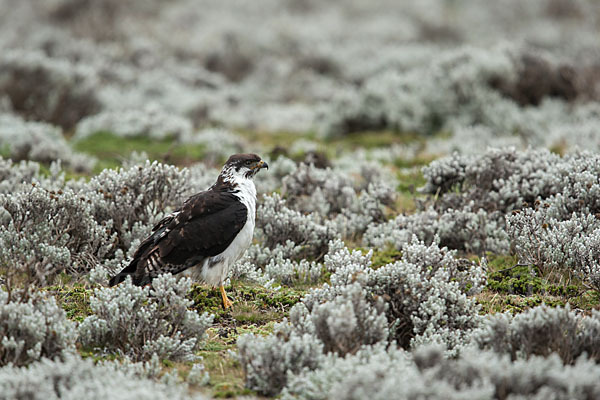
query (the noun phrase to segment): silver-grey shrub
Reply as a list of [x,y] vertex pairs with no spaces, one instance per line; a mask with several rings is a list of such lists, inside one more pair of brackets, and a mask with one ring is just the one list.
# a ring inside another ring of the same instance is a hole
[[65,139],[60,128],[41,122],[26,121],[15,115],[0,113],[0,148],[7,153],[9,157],[15,161],[30,160],[49,163],[60,159],[64,165],[78,172],[89,172],[95,163],[95,158],[74,152]]
[[77,121],[87,115],[97,112],[101,107],[95,90],[97,81],[93,69],[84,66],[75,64],[65,59],[50,58],[41,52],[21,50],[4,51],[0,59],[0,92],[6,93],[11,100],[13,109],[28,119],[39,120],[51,123],[67,129],[74,127]]
[[394,205],[396,197],[396,192],[394,187],[380,181],[369,183],[367,188],[352,196],[348,206],[341,210],[340,214],[336,215],[334,221],[336,228],[344,238],[353,239],[358,239],[371,226],[385,220],[384,207]]
[[[341,357],[336,354],[331,354],[323,358],[318,368],[313,370],[303,370],[299,373],[290,374],[287,384],[282,393],[282,398],[287,400],[296,399],[325,400],[343,397],[342,392],[355,391],[356,398],[375,398],[386,383],[385,378],[390,374],[397,374],[398,378],[396,384],[400,383],[399,379],[404,379],[408,382],[416,382],[419,377],[417,369],[408,361],[408,354],[392,347],[387,350],[385,345],[364,346],[356,353]],[[394,394],[391,398],[401,398],[401,391],[405,385],[398,385]]]
[[110,265],[118,265],[162,216],[180,204],[185,197],[195,190],[206,189],[194,187],[196,179],[188,183],[189,171],[156,162],[114,170],[105,170],[87,182],[83,180],[66,180],[58,162],[51,165],[51,176],[45,177],[39,173],[39,166],[32,164],[12,164],[4,161],[2,171],[6,193],[0,195],[0,259],[14,271],[25,271],[39,283],[51,280],[53,276],[62,271],[79,274],[88,272],[99,263]]
[[536,266],[545,274],[552,273],[560,275],[564,272],[571,276],[577,276],[596,289],[600,289],[600,224],[595,215],[574,213],[570,218],[563,220],[552,217],[552,203],[545,203],[536,209],[528,208],[515,212],[507,218],[507,231],[510,237],[514,249],[521,263]]
[[[246,152],[253,147],[244,136],[227,129],[219,128],[205,128],[193,133],[190,139],[191,143],[202,145],[205,154],[204,161],[213,164],[219,165],[221,161],[226,160],[229,156],[233,154]],[[262,181],[266,175],[270,175],[271,171],[269,170],[269,174],[262,175],[257,181]],[[269,168],[271,167],[271,162],[267,159],[269,162]]]
[[384,207],[393,204],[395,199],[394,179],[390,185],[372,170],[371,165],[363,162],[360,169],[361,176],[357,179],[339,168],[318,168],[312,164],[301,163],[296,169],[285,176],[282,180],[283,187],[282,191],[289,207],[304,213],[318,213],[322,218],[333,219],[338,231],[345,237],[351,238],[361,235],[371,223],[384,221]]
[[[49,358],[63,358],[67,355],[75,352],[76,331],[74,323],[68,321],[62,308],[58,305],[53,297],[40,292],[30,293],[29,298],[24,301],[14,292],[10,293],[0,288],[0,366],[10,365],[17,366],[27,365],[44,357]],[[0,388],[4,388],[1,383]],[[5,391],[0,389],[0,393]]]
[[573,212],[584,212],[595,213],[600,210],[600,183],[597,178],[600,173],[600,158],[597,154],[582,152],[572,154],[562,157],[547,150],[534,150],[518,151],[513,148],[491,149],[480,155],[460,155],[456,153],[450,156],[436,160],[422,170],[427,183],[419,190],[423,193],[437,196],[435,206],[437,210],[457,209],[472,203],[475,210],[481,208],[489,212],[498,211],[504,214],[523,207],[524,203],[531,206],[538,200],[551,202],[554,217],[564,219],[570,217]]
[[282,179],[290,174],[298,168],[296,162],[289,158],[282,155],[280,155],[274,160],[269,161],[269,167],[268,174],[264,174],[260,179],[257,179],[255,183],[257,188],[257,193],[271,193],[279,189],[281,186]]
[[474,211],[481,208],[489,212],[498,211],[505,213],[521,207],[524,202],[532,204],[539,198],[546,198],[560,191],[564,184],[561,178],[561,169],[567,160],[547,150],[536,150],[518,151],[513,148],[491,150],[477,156],[456,154],[434,161],[422,170],[427,183],[419,190],[423,193],[439,196],[436,202],[436,208],[444,210],[449,208],[458,209],[472,202]]
[[62,361],[58,360],[43,359],[29,366],[20,368],[11,366],[0,368],[0,400],[39,400],[78,399],[82,398],[91,399],[149,399],[153,400],[204,399],[202,395],[189,395],[186,385],[158,381],[148,377],[137,368],[121,365],[117,362],[106,362],[96,363],[90,359],[82,359],[76,356],[69,356]]
[[504,215],[499,212],[486,212],[483,208],[476,209],[475,204],[471,202],[460,209],[447,209],[440,212],[433,207],[410,215],[401,215],[380,224],[373,224],[368,227],[363,237],[363,243],[367,246],[383,249],[390,245],[400,251],[411,242],[413,235],[426,243],[432,243],[437,240],[441,246],[478,254],[484,254],[488,251],[499,253],[508,252],[510,245],[504,224]]
[[136,360],[148,360],[154,353],[162,359],[189,361],[196,358],[195,353],[199,348],[205,332],[212,322],[213,316],[206,313],[201,315],[187,308],[193,303],[185,297],[190,288],[191,282],[189,278],[177,279],[169,275],[162,275],[153,281],[151,286],[143,287],[134,286],[129,279],[114,288],[97,288],[89,303],[93,314],[86,318],[79,326],[79,341],[83,346],[100,349],[107,352],[127,355]]
[[564,161],[560,168],[560,189],[552,197],[546,200],[550,203],[550,211],[553,217],[564,220],[570,218],[573,213],[592,214],[600,213],[600,157],[597,153],[585,152],[579,152],[564,157]]
[[335,266],[335,271],[331,276],[331,285],[326,284],[319,288],[314,289],[302,300],[310,308],[317,304],[334,298],[340,294],[343,288],[356,282],[360,283],[371,300],[381,298],[386,304],[386,315],[389,325],[389,339],[406,348],[410,347],[414,341],[421,342],[433,341],[443,343],[450,349],[462,344],[468,332],[477,326],[479,320],[477,304],[466,295],[476,293],[482,289],[484,284],[484,266],[465,260],[456,259],[456,253],[433,244],[429,246],[417,241],[405,247],[401,260],[381,267],[376,270],[370,269],[370,254],[366,257],[351,253],[346,249],[341,249],[335,254],[330,255],[326,261],[325,266]]
[[343,287],[335,297],[320,303],[312,303],[309,309],[302,303],[295,305],[290,314],[290,323],[299,331],[311,331],[323,344],[325,353],[335,353],[341,356],[354,353],[363,346],[386,341],[388,336],[388,323],[385,316],[386,304],[382,298],[372,298],[360,284],[356,283]]
[[93,215],[93,209],[86,199],[69,189],[50,191],[33,184],[19,192],[0,195],[0,259],[3,266],[7,268],[8,279],[22,273],[32,283],[46,283],[60,272],[80,273],[87,272],[111,250],[111,236],[105,232],[111,227],[109,220],[103,225],[98,224]]
[[172,138],[184,142],[189,142],[192,134],[192,124],[188,119],[166,111],[158,107],[152,106],[148,106],[143,109],[109,110],[84,118],[78,123],[74,139],[79,140],[99,132],[109,132],[121,137],[147,137],[154,140],[162,140]]
[[[287,367],[293,375],[303,374],[318,367],[329,357],[341,357],[360,352],[362,348],[378,344],[408,348],[421,343],[439,343],[452,352],[466,344],[470,333],[479,325],[478,307],[474,300],[468,297],[466,293],[477,293],[485,283],[482,266],[468,261],[455,259],[455,252],[415,242],[405,248],[403,259],[375,270],[371,268],[372,251],[365,255],[358,251],[350,252],[339,240],[328,244],[333,251],[325,256],[325,268],[332,272],[331,283],[311,290],[290,312],[289,320],[279,324],[274,334],[261,338],[251,336],[241,340],[240,359],[246,374],[247,386],[266,394],[277,394],[286,382],[283,372]],[[324,353],[323,357],[307,358],[307,354],[312,354],[318,350]],[[293,346],[286,342],[294,338]]]
[[[431,196],[430,201],[420,205],[420,211],[412,215],[400,215],[390,221],[369,226],[363,237],[365,245],[382,248],[389,244],[401,250],[413,235],[429,244],[437,234],[442,245],[455,249],[482,254],[486,252],[504,253],[515,247],[533,247],[540,244],[555,254],[544,256],[548,259],[554,258],[554,264],[560,264],[562,259],[574,259],[569,264],[593,263],[585,266],[593,276],[598,269],[593,262],[593,246],[585,246],[579,236],[567,235],[560,239],[559,234],[577,230],[575,222],[563,222],[575,218],[572,214],[577,213],[581,215],[580,219],[600,211],[600,184],[597,177],[600,173],[600,160],[597,155],[583,152],[562,157],[546,150],[536,150],[518,151],[513,148],[502,149],[490,149],[484,153],[476,155],[453,155],[432,162],[422,170],[427,183],[420,191]],[[554,224],[528,222],[529,213],[506,217],[511,211],[534,206],[540,208],[542,203],[547,203],[544,218],[553,218]],[[555,243],[544,245],[542,240],[529,240],[522,238],[525,228],[538,237],[556,236]],[[557,247],[559,241],[574,241]],[[586,228],[586,233],[591,234],[592,230]]]
[[553,308],[543,305],[526,311],[513,317],[507,314],[497,314],[488,316],[484,323],[474,333],[472,337],[473,342],[481,349],[489,349],[501,354],[509,354],[512,360],[537,356],[548,356],[553,353],[557,354],[565,364],[573,364],[580,356],[585,355],[596,362],[600,362],[600,313],[594,309],[589,317],[570,310],[569,306]]
[[414,343],[423,343],[432,341],[444,344],[449,350],[461,345],[467,334],[479,324],[478,307],[474,299],[467,296],[467,292],[476,293],[483,287],[483,266],[472,262],[455,260],[454,254],[446,249],[440,249],[435,245],[427,246],[417,242],[405,247],[401,261],[383,266],[367,275],[365,285],[368,292],[384,298],[387,304],[387,318],[390,325],[390,338],[396,341],[401,347],[407,348]]
[[600,225],[597,221],[597,216],[600,211],[600,158],[596,154],[582,152],[566,156],[557,160],[554,170],[537,172],[540,177],[551,173],[556,175],[559,183],[554,185],[556,192],[544,198],[539,199],[506,217],[507,232],[511,241],[511,245],[522,262],[539,267],[543,273],[565,273],[570,276],[577,275],[594,288],[600,288],[600,264],[597,260],[600,253]]
[[466,351],[456,360],[440,358],[439,352],[429,350],[415,356],[416,363],[432,386],[439,382],[448,384],[460,391],[481,387],[489,387],[488,398],[526,398],[541,399],[550,397],[556,399],[590,399],[597,398],[600,394],[600,386],[597,380],[600,369],[594,362],[583,357],[579,359],[572,365],[565,366],[559,356],[552,354],[548,357],[533,356],[526,360],[510,360],[510,357],[490,352],[474,351]]
[[[304,213],[309,212],[318,212],[323,216],[340,213],[342,209],[346,208],[349,204],[349,196],[354,194],[353,182],[350,177],[340,171],[329,168],[318,168],[311,164],[301,163],[295,170],[282,179],[283,191],[288,204],[293,208]],[[318,202],[314,201],[315,196],[319,196],[322,201]]]
[[257,208],[256,235],[265,247],[274,248],[278,245],[283,245],[290,241],[301,251],[296,256],[316,259],[322,257],[327,251],[328,241],[333,240],[337,233],[333,226],[325,221],[316,213],[304,214],[289,207],[277,192],[270,195],[264,195]]
[[37,162],[23,161],[14,164],[13,160],[0,157],[0,193],[5,194],[11,193],[22,190],[24,186],[32,182],[41,178],[40,173],[40,166]]
[[298,373],[305,368],[311,370],[317,367],[322,357],[323,344],[309,333],[299,334],[285,321],[275,326],[275,333],[263,338],[252,334],[243,335],[238,339],[237,344],[240,363],[244,372],[247,387],[264,395],[271,396],[277,395],[286,384],[289,373]]
[[269,286],[275,282],[290,286],[297,284],[314,284],[320,282],[326,276],[327,272],[333,272],[339,264],[327,262],[331,255],[335,254],[341,249],[346,248],[340,239],[328,242],[328,252],[324,256],[325,264],[304,259],[296,260],[303,251],[302,247],[297,245],[291,241],[276,245],[273,249],[256,244],[250,246],[241,261],[235,264],[230,277],[247,279]]
[[[136,240],[142,239],[144,235],[148,234],[154,223],[158,222],[164,213],[180,205],[183,200],[196,189],[188,185],[188,171],[172,166],[156,162],[147,161],[143,164],[117,170],[106,169],[86,183],[75,183],[79,190],[79,194],[89,200],[93,208],[93,215],[96,221],[101,224],[110,224],[111,233],[116,234],[118,247],[125,251],[129,250]],[[132,237],[131,230],[136,224],[140,227],[138,236]]]
[[488,85],[488,81],[494,77],[505,75],[508,80],[515,74],[516,69],[509,52],[504,49],[479,49],[464,47],[455,49],[450,49],[429,60],[429,64],[406,70],[388,68],[369,78],[354,92],[343,92],[332,100],[330,106],[324,114],[320,128],[323,133],[330,136],[360,131],[389,129],[431,134],[450,127],[457,119],[464,125],[471,125],[477,123],[491,124],[494,120],[494,115],[488,104],[493,103],[509,103]]
[[242,336],[238,341],[239,359],[246,376],[246,386],[263,394],[276,395],[285,386],[289,374],[296,374],[304,370],[316,369],[326,354],[335,354],[341,356],[357,352],[362,346],[386,342],[388,331],[384,300],[369,299],[368,294],[358,283],[340,288],[338,295],[326,299],[323,297],[321,302],[301,303],[297,304],[290,310],[289,321],[287,319],[277,325],[274,333],[264,338],[251,335]]
[[314,261],[308,261],[304,259],[297,261],[287,258],[283,258],[281,253],[276,253],[276,256],[269,261],[264,268],[264,276],[279,282],[285,285],[290,286],[297,284],[313,284],[319,282],[323,275],[324,269],[322,265]]
[[419,348],[410,355],[393,349],[387,350],[379,347],[364,349],[355,355],[346,358],[330,357],[323,361],[319,368],[290,376],[283,395],[284,399],[300,399],[321,400],[328,399],[345,400],[369,398],[375,400],[396,398],[407,399],[490,399],[529,399],[588,400],[600,397],[600,386],[597,379],[600,369],[594,362],[583,358],[578,359],[574,365],[564,365],[559,357],[554,354],[548,357],[533,356],[526,360],[512,360],[507,356],[488,351],[464,350],[459,357],[446,358],[442,349],[434,347]]

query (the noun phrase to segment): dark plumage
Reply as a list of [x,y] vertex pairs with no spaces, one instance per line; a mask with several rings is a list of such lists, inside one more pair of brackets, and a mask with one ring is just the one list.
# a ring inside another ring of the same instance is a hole
[[254,154],[237,154],[230,157],[221,172],[215,184],[207,190],[191,196],[181,208],[163,218],[153,229],[153,233],[140,244],[130,264],[110,280],[109,285],[113,286],[123,281],[129,275],[135,285],[144,285],[149,283],[160,274],[168,272],[176,274],[196,266],[196,276],[214,285],[220,284],[225,306],[230,305],[221,284],[228,269],[243,253],[251,242],[254,227],[256,192],[252,178],[262,168],[268,168],[267,164]]

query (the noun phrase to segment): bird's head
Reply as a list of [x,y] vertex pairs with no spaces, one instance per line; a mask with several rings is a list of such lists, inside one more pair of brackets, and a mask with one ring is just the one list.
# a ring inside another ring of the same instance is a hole
[[242,178],[249,179],[254,177],[260,169],[267,168],[268,170],[268,164],[259,157],[258,155],[249,153],[250,154],[235,154],[229,157],[223,168],[222,173],[230,174],[235,178]]

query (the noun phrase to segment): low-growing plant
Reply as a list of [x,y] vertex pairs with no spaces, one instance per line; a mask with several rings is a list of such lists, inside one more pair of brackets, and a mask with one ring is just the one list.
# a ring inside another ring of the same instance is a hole
[[449,209],[441,212],[432,208],[410,215],[399,215],[393,219],[379,224],[373,224],[368,227],[363,237],[363,243],[367,246],[375,247],[382,249],[391,246],[401,251],[410,242],[414,236],[427,243],[432,243],[436,240],[443,246],[453,249],[484,255],[487,250],[496,253],[503,253],[509,250],[510,244],[505,230],[503,214],[497,212],[489,213],[482,209],[475,211],[473,204],[468,204],[462,209]]
[[600,254],[600,224],[593,214],[573,214],[570,219],[562,220],[551,217],[552,207],[546,202],[547,207],[529,208],[515,212],[507,218],[507,230],[521,263],[538,267],[546,278],[556,280],[566,275],[569,280],[576,275],[591,287],[600,290],[600,264],[597,259]]
[[600,362],[600,313],[594,310],[590,316],[585,316],[572,311],[567,303],[566,307],[551,308],[544,305],[530,309],[513,317],[508,314],[496,314],[487,318],[485,322],[473,335],[472,340],[479,348],[492,350],[501,354],[509,354],[512,360],[536,356],[548,357],[552,354],[557,354],[565,364],[574,364],[579,357],[583,355],[596,362]]
[[18,191],[23,189],[22,185],[27,185],[41,178],[40,173],[40,166],[37,162],[23,161],[15,163],[10,159],[5,159],[0,156],[0,193],[7,194]]
[[[63,358],[75,352],[76,329],[74,324],[66,319],[65,313],[53,297],[37,292],[29,293],[26,299],[15,298],[18,294],[14,292],[8,292],[0,287],[0,366],[10,365],[16,367],[24,366],[44,358]],[[0,386],[5,394],[4,386],[0,377]]]
[[285,201],[276,192],[269,196],[264,195],[258,206],[256,226],[258,231],[257,236],[262,242],[264,246],[271,248],[291,242],[300,247],[302,251],[296,255],[306,258],[320,259],[327,251],[328,242],[334,238],[336,233],[334,228],[315,213],[304,214],[288,207]]
[[95,164],[94,158],[74,152],[65,139],[60,129],[47,123],[28,121],[12,114],[0,113],[0,151],[2,155],[15,161],[30,160],[49,164],[54,161],[60,161],[71,169],[78,172],[89,172]]
[[[468,298],[466,293],[477,293],[484,285],[482,266],[455,258],[454,252],[416,242],[406,247],[402,260],[371,270],[371,251],[365,256],[359,251],[350,252],[340,241],[329,243],[332,252],[325,257],[325,268],[332,272],[330,283],[313,289],[290,310],[289,320],[280,324],[275,333],[265,338],[252,337],[245,339],[239,349],[248,387],[270,395],[277,394],[286,383],[281,371],[287,368],[295,374],[305,373],[318,367],[329,353],[342,357],[359,352],[362,347],[378,344],[399,345],[407,349],[419,343],[441,343],[449,350],[454,352],[466,343],[470,333],[479,325],[478,307],[474,300]],[[306,358],[316,347],[325,354],[320,358]],[[294,338],[294,346],[288,344],[285,351],[278,349],[288,341],[282,338]],[[257,368],[252,355],[261,362]],[[284,354],[276,355],[274,347]]]
[[153,280],[152,285],[143,288],[134,285],[128,280],[113,288],[101,288],[96,290],[89,303],[93,314],[85,319],[79,326],[79,342],[86,347],[129,356],[134,360],[148,360],[154,353],[163,359],[187,361],[196,359],[195,353],[199,348],[205,332],[212,322],[213,316],[206,314],[198,315],[195,311],[187,310],[194,302],[185,297],[190,290],[191,280],[187,278],[177,279],[169,275],[163,275]]
[[450,349],[461,345],[467,333],[479,324],[478,307],[465,293],[470,290],[476,292],[481,289],[483,272],[481,267],[473,263],[463,264],[452,259],[452,255],[444,254],[445,250],[438,253],[442,256],[435,261],[429,257],[436,248],[414,243],[405,249],[402,260],[382,267],[367,276],[367,287],[368,291],[385,299],[388,306],[386,315],[390,325],[390,338],[395,340],[400,346],[407,348],[414,342],[419,343],[432,341],[442,343]]
[[355,283],[344,287],[336,297],[318,304],[312,303],[310,310],[302,303],[295,306],[290,313],[290,323],[299,331],[311,331],[323,344],[323,352],[328,353],[332,352],[342,356],[354,353],[364,346],[386,341],[388,336],[388,323],[385,316],[386,304],[381,297],[373,300],[369,299],[369,295],[359,284]]
[[600,395],[597,378],[600,369],[594,362],[581,357],[574,365],[565,366],[557,355],[547,357],[533,356],[526,360],[512,360],[507,356],[488,351],[465,350],[457,357],[447,358],[441,348],[429,346],[417,349],[411,354],[376,346],[364,348],[354,355],[346,358],[336,357],[326,358],[317,369],[291,375],[283,392],[283,399],[362,399],[417,398],[440,399],[455,399],[474,398],[481,399],[538,398],[548,396],[557,399],[589,399]]
[[246,382],[246,387],[265,395],[272,396],[278,394],[287,382],[288,373],[298,373],[305,368],[312,369],[317,367],[322,357],[322,351],[323,345],[309,333],[298,334],[285,322],[276,326],[275,333],[264,338],[258,337],[253,334],[244,335],[239,338],[237,343],[240,363],[244,371]]
[[145,136],[157,140],[161,140],[167,138],[173,138],[179,141],[185,142],[189,142],[192,134],[192,124],[187,118],[169,113],[155,106],[149,106],[144,109],[114,110],[101,112],[85,118],[78,122],[74,139],[79,140],[99,132],[110,132],[118,136],[125,137]]
[[116,234],[117,246],[126,252],[150,232],[151,228],[165,213],[180,205],[187,195],[191,194],[194,189],[187,186],[188,172],[169,165],[147,161],[142,165],[137,165],[117,170],[105,170],[86,183],[73,183],[79,190],[79,194],[90,201],[94,218],[99,224],[109,224],[111,234]]
[[88,201],[70,189],[46,190],[34,184],[15,193],[0,195],[0,212],[2,213],[0,229],[0,261],[5,271],[8,286],[17,286],[21,283],[48,284],[61,272],[80,274],[87,272],[107,255],[112,249],[110,230],[111,226],[109,221],[105,221],[105,225],[99,224],[94,218],[94,210]]
[[340,295],[344,287],[358,282],[365,290],[368,301],[383,299],[386,305],[386,315],[389,326],[389,339],[395,341],[404,348],[409,348],[414,342],[418,343],[433,341],[443,343],[450,349],[462,344],[468,332],[477,326],[479,318],[477,314],[478,307],[473,300],[467,297],[467,293],[476,293],[482,289],[484,283],[483,266],[464,260],[457,260],[454,253],[434,245],[428,246],[416,241],[406,247],[400,260],[383,266],[375,270],[371,269],[370,255],[351,254],[347,249],[342,249],[330,256],[324,265],[333,267],[335,271],[330,277],[331,285],[326,284],[319,288],[313,289],[303,300],[309,309],[322,302],[331,300]]
[[194,399],[201,400],[207,398],[200,394],[190,395],[186,389],[186,385],[178,384],[172,379],[164,378],[160,382],[153,377],[161,371],[160,365],[121,364],[117,361],[108,361],[96,363],[91,359],[83,359],[77,356],[70,356],[62,360],[43,359],[26,367],[7,366],[0,369],[0,399],[5,400],[13,399],[18,400],[42,400],[86,397],[91,398],[139,398],[160,400],[169,399]]

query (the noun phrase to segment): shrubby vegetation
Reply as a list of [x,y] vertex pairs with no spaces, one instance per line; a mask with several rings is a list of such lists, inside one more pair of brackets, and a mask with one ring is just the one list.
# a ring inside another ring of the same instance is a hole
[[89,202],[69,189],[50,191],[33,184],[21,192],[2,195],[0,199],[3,213],[3,224],[0,228],[0,240],[1,244],[0,257],[3,266],[8,269],[7,276],[9,285],[20,275],[25,275],[28,280],[46,284],[62,272],[79,273],[87,272],[105,257],[112,247],[110,237],[107,233],[107,227],[94,220]]
[[8,292],[0,288],[0,366],[10,365],[19,367],[24,366],[44,358],[63,358],[75,352],[75,337],[74,324],[66,318],[65,313],[56,302],[54,298],[40,293],[25,293],[18,291]]
[[478,330],[473,336],[473,340],[480,348],[492,350],[500,354],[509,354],[512,360],[537,356],[548,356],[554,353],[558,355],[565,364],[573,364],[582,356],[598,363],[600,359],[600,354],[598,350],[598,332],[600,328],[600,315],[595,309],[590,316],[583,316],[571,311],[569,307],[552,309],[546,306],[541,306],[527,311],[512,318],[505,314],[497,314],[489,318]]
[[[579,153],[562,157],[543,151],[492,150],[478,156],[449,156],[424,167],[425,185],[415,213],[384,220],[393,203],[385,199],[397,192],[382,179],[382,194],[372,207],[350,212],[370,219],[365,233],[353,228],[340,229],[339,218],[363,195],[365,175],[346,175],[339,166],[321,168],[300,163],[294,168],[281,169],[284,191],[262,195],[257,213],[257,241],[232,273],[232,278],[251,280],[270,287],[314,285],[269,335],[242,335],[236,344],[247,387],[263,395],[312,396],[312,385],[327,385],[325,392],[350,376],[324,372],[336,365],[354,372],[353,362],[369,363],[371,357],[402,358],[403,368],[415,375],[414,382],[448,381],[437,365],[471,365],[471,346],[488,351],[491,362],[518,370],[528,363],[555,364],[553,353],[557,353],[564,364],[577,368],[584,358],[595,360],[596,315],[581,316],[568,309],[537,308],[514,317],[505,313],[483,319],[474,296],[484,290],[489,267],[484,258],[477,262],[464,258],[463,254],[490,251],[500,255],[512,250],[521,265],[528,265],[550,282],[559,282],[565,275],[593,288],[597,283],[591,235],[597,228],[594,205],[595,154]],[[49,175],[41,174],[38,164],[3,162],[6,190],[3,196],[4,266],[8,268],[3,283],[17,297],[22,283],[35,287],[53,284],[66,274],[79,278],[93,271],[90,280],[102,282],[108,272],[120,266],[157,219],[193,191],[207,186],[208,176],[198,170],[181,169],[154,162],[115,170],[106,170],[87,181],[67,178],[55,163]],[[165,360],[197,363],[204,335],[214,317],[191,310],[195,302],[185,298],[192,282],[165,276],[154,281],[152,287],[138,288],[127,282],[115,288],[97,288],[90,300],[89,316],[81,319],[76,330],[64,328],[70,323],[54,308],[48,324],[58,324],[50,336],[33,335],[34,325],[30,336],[14,338],[15,324],[6,327],[2,344],[7,364],[24,365],[45,357],[73,353],[75,340],[87,351],[151,362],[153,355]],[[342,240],[360,240],[380,252],[395,248],[395,259],[373,265],[374,251],[351,250]],[[467,387],[475,393],[494,393],[496,372],[487,372]],[[424,368],[419,365],[420,347],[438,345],[437,364]],[[357,380],[357,391],[386,386],[387,372],[371,381]],[[37,294],[6,301],[7,307],[35,307]],[[476,210],[475,222],[464,222],[453,206]],[[518,393],[528,396],[540,389],[562,391],[546,381]],[[380,173],[367,176],[385,176],[386,165],[380,164]],[[274,165],[285,164],[289,159],[280,158]],[[581,378],[582,389],[590,383]]]
[[103,112],[84,119],[78,124],[75,139],[81,139],[99,132],[110,132],[120,136],[128,137],[145,136],[155,139],[173,138],[183,141],[189,141],[191,135],[192,127],[190,121],[184,118],[164,112],[158,108],[156,107],[142,110],[116,110]]
[[79,341],[83,346],[109,352],[127,355],[135,361],[148,360],[153,356],[174,361],[193,361],[197,358],[194,353],[200,348],[205,330],[211,325],[212,317],[205,313],[201,315],[187,309],[193,303],[184,297],[190,291],[191,282],[188,278],[177,281],[173,276],[162,276],[155,279],[150,287],[136,287],[128,281],[114,289],[110,288],[97,289],[89,304],[93,314],[85,319],[79,326]]
[[51,399],[74,398],[83,396],[94,399],[109,398],[121,398],[170,399],[187,399],[192,398],[200,400],[206,398],[201,395],[190,396],[184,386],[164,378],[162,382],[157,381],[150,376],[160,371],[160,366],[155,365],[121,364],[114,362],[95,363],[89,359],[85,360],[75,356],[71,356],[62,361],[45,359],[27,368],[11,366],[0,369],[0,385],[3,389],[0,395],[0,399]]
[[[124,6],[108,0],[87,7],[74,0],[54,1],[41,7],[31,7],[31,0],[13,8],[3,20],[0,44],[5,51],[0,59],[0,91],[11,110],[26,118],[48,122],[83,136],[99,130],[125,135],[170,136],[187,141],[193,130],[211,124],[257,130],[297,132],[317,131],[328,137],[367,130],[392,130],[430,135],[446,130],[452,134],[442,146],[477,152],[489,145],[580,146],[597,149],[592,129],[598,122],[597,54],[596,27],[597,3],[590,1],[533,0],[524,5],[515,0],[500,5],[481,5],[471,0],[449,3],[434,0],[425,4],[401,4],[387,0],[372,8],[354,0],[340,4],[267,0],[259,7],[236,7],[213,0],[205,0],[200,7],[191,7],[189,0],[179,0],[169,3],[134,1]],[[36,26],[36,30],[15,34],[21,26]],[[291,34],[286,27],[299,27]]]
[[440,348],[424,347],[410,354],[394,351],[386,351],[383,347],[366,348],[351,357],[326,359],[321,368],[301,375],[292,376],[282,398],[289,399],[358,399],[367,397],[375,399],[402,398],[417,398],[452,399],[467,398],[490,399],[521,398],[533,399],[549,396],[558,399],[590,399],[600,394],[596,378],[600,368],[592,361],[580,359],[573,366],[564,366],[558,356],[552,355],[547,358],[535,356],[527,360],[511,361],[509,357],[487,352],[469,350],[457,358],[445,358]]
[[[342,245],[330,242],[322,270],[331,272],[330,283],[313,290],[292,310],[287,325],[280,325],[270,338],[247,337],[240,348],[240,359],[246,371],[248,387],[265,394],[273,394],[273,388],[285,388],[286,393],[312,398],[322,392],[309,386],[323,379],[314,374],[334,368],[348,354],[369,354],[372,345],[392,342],[407,350],[426,344],[440,344],[451,354],[460,356],[473,343],[499,353],[496,363],[515,363],[514,368],[527,368],[516,364],[518,359],[539,356],[547,357],[556,352],[565,364],[572,364],[581,357],[596,358],[593,341],[596,329],[595,317],[578,316],[568,309],[534,309],[514,318],[504,315],[485,321],[480,318],[476,304],[467,296],[479,292],[485,284],[486,264],[478,265],[457,258],[456,250],[474,252],[491,251],[501,255],[514,248],[521,264],[539,268],[546,279],[558,281],[566,274],[596,286],[593,232],[597,229],[594,190],[597,179],[593,171],[596,156],[587,152],[561,157],[546,151],[520,151],[510,150],[493,150],[478,156],[452,156],[435,162],[423,170],[427,181],[421,192],[434,196],[423,201],[423,210],[407,216],[399,216],[380,225],[371,224],[364,237],[366,244],[383,248],[389,243],[402,251],[401,259],[372,270],[369,254],[352,253]],[[274,361],[273,346],[283,349],[282,353],[293,351],[303,360],[294,366],[292,384],[282,373],[289,368],[290,355]],[[523,396],[531,396],[539,390],[549,390],[558,393],[562,390],[546,382],[517,390]],[[482,377],[472,393],[484,393],[490,398],[499,390],[506,391],[506,387],[486,387],[487,378]],[[251,354],[260,354],[270,360],[268,370],[256,368]],[[379,377],[368,386],[360,386],[357,393],[373,393],[386,379]],[[455,207],[477,210],[472,220],[461,218]],[[585,392],[592,382],[582,379],[576,391]],[[291,340],[310,332],[313,342]],[[440,242],[457,250],[440,249],[436,244]],[[386,329],[371,318],[384,318]],[[322,356],[316,357],[314,349],[322,349]],[[523,362],[557,362],[537,359]],[[501,361],[509,354],[513,361]],[[346,375],[332,373],[340,380]],[[300,390],[295,385],[310,385]],[[338,194],[332,204],[341,201]],[[334,184],[331,193],[339,191]],[[426,242],[415,241],[415,235]],[[301,210],[306,206],[296,203]]]
[[[286,399],[372,398],[591,399],[600,397],[598,360],[600,269],[600,160],[597,130],[600,120],[598,18],[600,6],[594,1],[529,0],[480,3],[474,0],[413,2],[379,1],[376,7],[362,1],[262,0],[260,6],[217,1],[57,0],[46,2],[0,0],[0,98],[0,398],[195,398],[243,395],[281,396]],[[114,288],[105,287],[108,276],[123,267],[152,226],[190,195],[211,186],[225,158],[236,152],[257,152],[271,167],[256,178],[258,197],[254,242],[230,274],[227,289],[235,304],[231,311],[220,308],[218,291],[169,274],[140,289],[127,281]]]
[[12,108],[24,117],[28,119],[45,121],[63,128],[71,128],[84,117],[98,111],[100,107],[96,90],[97,78],[90,67],[63,59],[51,57],[38,50],[29,51],[25,50],[14,50],[4,52],[0,60],[0,92],[4,93],[10,100]]
[[[457,260],[447,250],[415,243],[408,246],[401,260],[374,270],[370,268],[370,254],[364,256],[357,252],[352,253],[345,247],[326,257],[325,264],[332,273],[331,283],[312,290],[290,312],[290,319],[277,326],[274,334],[267,338],[243,337],[243,345],[239,346],[240,358],[248,377],[247,384],[253,389],[265,394],[273,394],[285,385],[284,372],[292,368],[298,373],[302,368],[313,370],[333,354],[342,357],[353,354],[365,346],[384,343],[409,349],[413,343],[431,342],[442,343],[450,349],[462,344],[464,338],[479,323],[478,310],[473,300],[467,298],[465,291],[477,291],[481,289],[482,271],[473,265],[461,271]],[[268,359],[268,369],[256,367],[258,360]],[[303,359],[292,367],[289,359]],[[275,346],[281,349],[278,356],[273,350]],[[321,355],[317,358],[315,349],[320,349]],[[284,356],[288,351],[295,354]],[[305,360],[305,355],[313,355]]]
[[10,114],[0,113],[0,150],[2,155],[16,161],[31,160],[49,163],[57,160],[77,171],[83,172],[91,170],[94,164],[94,160],[81,154],[73,152],[71,148],[62,135],[61,129],[46,123],[27,121],[19,117]]

